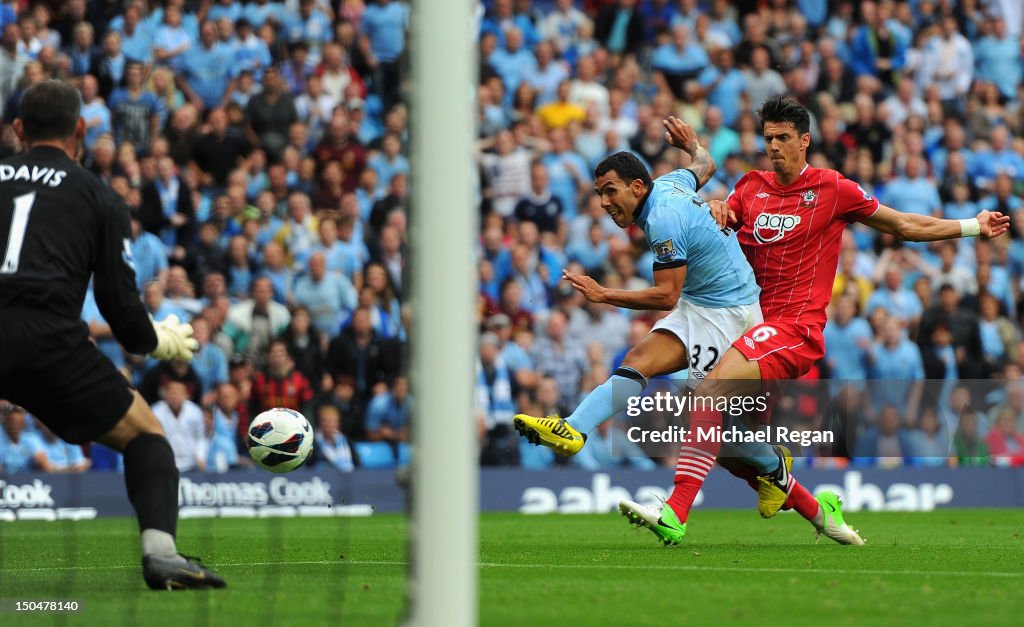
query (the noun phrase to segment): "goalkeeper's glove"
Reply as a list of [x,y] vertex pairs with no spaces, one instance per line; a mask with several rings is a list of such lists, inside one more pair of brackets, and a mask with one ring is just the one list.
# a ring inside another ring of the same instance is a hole
[[152,357],[162,361],[178,359],[188,361],[192,359],[194,352],[198,351],[199,347],[197,340],[192,338],[193,330],[189,323],[181,323],[175,315],[170,315],[161,322],[153,321],[153,325],[157,336],[158,342],[156,349],[151,353]]

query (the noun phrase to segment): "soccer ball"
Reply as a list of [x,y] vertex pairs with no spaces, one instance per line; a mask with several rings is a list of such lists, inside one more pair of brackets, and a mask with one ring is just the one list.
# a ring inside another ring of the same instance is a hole
[[314,435],[309,422],[301,413],[287,408],[274,408],[261,413],[253,419],[249,426],[247,443],[250,456],[257,464],[274,473],[285,473],[296,469],[306,462],[312,450]]

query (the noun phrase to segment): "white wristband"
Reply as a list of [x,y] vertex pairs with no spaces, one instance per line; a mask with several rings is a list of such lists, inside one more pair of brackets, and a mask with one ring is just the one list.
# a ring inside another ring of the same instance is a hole
[[961,231],[961,237],[972,237],[980,235],[980,224],[977,218],[972,218],[970,219],[963,219],[959,220]]

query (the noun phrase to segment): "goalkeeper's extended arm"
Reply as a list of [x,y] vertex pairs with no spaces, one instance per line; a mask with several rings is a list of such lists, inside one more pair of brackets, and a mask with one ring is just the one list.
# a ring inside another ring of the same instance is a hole
[[176,316],[171,315],[162,321],[153,321],[153,327],[157,337],[157,348],[151,352],[151,356],[159,360],[168,360],[181,359],[187,361],[191,360],[194,354],[199,348],[198,342],[192,337],[193,331],[190,324],[180,322]]

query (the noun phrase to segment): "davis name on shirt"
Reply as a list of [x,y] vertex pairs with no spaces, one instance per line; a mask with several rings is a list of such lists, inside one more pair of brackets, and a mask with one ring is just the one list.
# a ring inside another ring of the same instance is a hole
[[17,168],[10,165],[0,165],[0,183],[12,181],[23,181],[35,183],[41,183],[53,187],[58,187],[63,181],[67,174],[65,170],[59,170],[49,167],[31,166],[23,165]]

